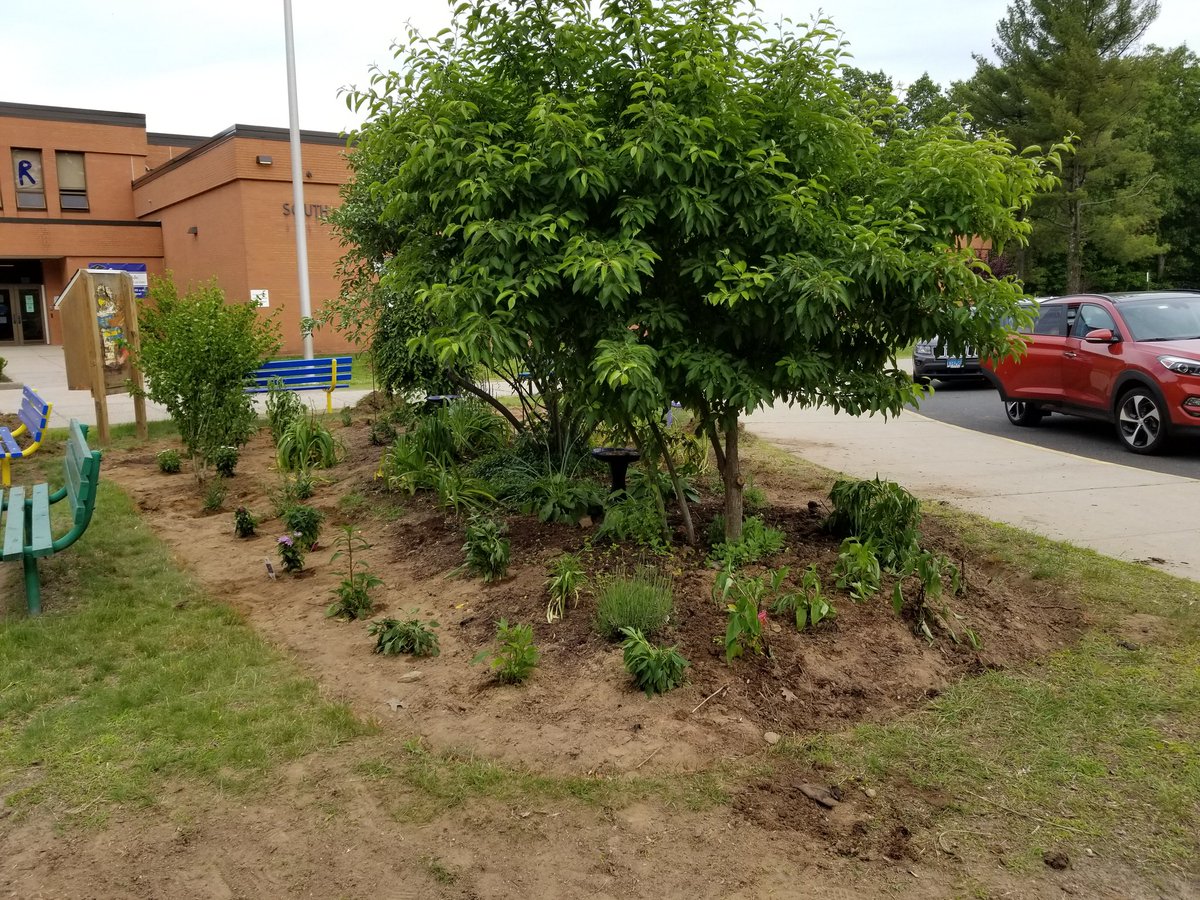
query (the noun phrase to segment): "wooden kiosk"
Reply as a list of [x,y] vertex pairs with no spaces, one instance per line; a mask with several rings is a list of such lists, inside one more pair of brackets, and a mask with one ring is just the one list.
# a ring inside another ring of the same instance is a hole
[[148,436],[142,372],[132,365],[132,357],[140,350],[137,311],[132,278],[128,272],[80,268],[73,276],[55,303],[54,309],[62,314],[62,333],[68,388],[72,390],[90,390],[94,401],[99,442],[104,446],[110,442],[107,395],[128,392],[132,385],[137,436],[144,441]]

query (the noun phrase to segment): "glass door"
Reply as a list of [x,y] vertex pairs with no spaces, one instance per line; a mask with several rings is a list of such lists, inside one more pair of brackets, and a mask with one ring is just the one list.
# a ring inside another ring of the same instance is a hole
[[22,286],[17,288],[17,298],[19,313],[21,337],[21,343],[45,343],[45,336],[40,286]]
[[5,287],[0,287],[0,343],[10,343],[16,340],[15,320],[16,292],[15,288]]

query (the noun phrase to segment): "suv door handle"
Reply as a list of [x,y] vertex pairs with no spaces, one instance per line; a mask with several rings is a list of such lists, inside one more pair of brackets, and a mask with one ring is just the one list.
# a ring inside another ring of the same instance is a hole
[[1077,357],[1077,352],[1070,350],[1066,350],[1063,355],[1067,358],[1073,359]]

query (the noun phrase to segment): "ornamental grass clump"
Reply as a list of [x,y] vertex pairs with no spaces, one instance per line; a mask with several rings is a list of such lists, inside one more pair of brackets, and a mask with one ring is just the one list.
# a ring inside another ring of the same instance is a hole
[[623,628],[633,628],[645,634],[653,634],[665,626],[673,610],[672,581],[658,570],[650,567],[641,567],[632,576],[622,572],[608,576],[601,581],[597,595],[596,629],[605,637],[611,639],[619,638]]

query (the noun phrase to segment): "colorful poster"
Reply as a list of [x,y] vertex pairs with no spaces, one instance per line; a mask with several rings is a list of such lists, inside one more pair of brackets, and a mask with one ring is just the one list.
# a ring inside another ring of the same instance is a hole
[[94,262],[89,264],[89,271],[126,271],[132,276],[135,297],[140,299],[147,295],[148,285],[147,263],[118,263]]

